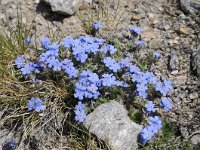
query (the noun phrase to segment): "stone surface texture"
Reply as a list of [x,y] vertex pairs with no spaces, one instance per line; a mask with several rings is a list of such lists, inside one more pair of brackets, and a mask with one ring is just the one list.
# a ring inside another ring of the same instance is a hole
[[46,2],[51,6],[52,11],[60,13],[66,15],[73,15],[83,2],[83,0],[43,0]]
[[128,113],[124,107],[122,105],[115,101],[111,101],[111,102],[104,104],[101,105],[95,109],[92,113],[88,115],[84,123],[85,127],[89,129],[89,131],[93,133],[100,139],[106,141],[110,145],[112,150],[136,150],[138,146],[137,145],[137,137],[142,128],[142,126],[135,123],[131,121],[127,115]]
[[180,3],[181,1],[181,6],[182,10],[186,12],[187,13],[196,12],[200,11],[200,0],[181,0]]

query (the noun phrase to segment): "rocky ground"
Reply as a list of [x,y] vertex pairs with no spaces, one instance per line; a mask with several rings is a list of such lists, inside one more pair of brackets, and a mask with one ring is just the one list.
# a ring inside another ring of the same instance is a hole
[[[176,122],[180,127],[182,134],[185,138],[191,138],[192,136],[196,136],[194,141],[199,138],[200,126],[200,84],[198,76],[200,73],[200,28],[200,1],[191,0],[189,4],[187,0],[180,0],[176,2],[163,0],[120,0],[122,1],[109,0],[108,4],[111,15],[114,15],[117,10],[121,11],[118,15],[122,14],[123,21],[121,21],[118,27],[112,30],[119,31],[123,31],[134,26],[139,26],[144,30],[141,36],[146,42],[149,47],[154,49],[162,54],[162,58],[150,68],[154,73],[162,78],[168,78],[173,81],[174,91],[172,98],[174,102],[173,110],[167,115],[170,121]],[[63,33],[67,35],[76,35],[85,34],[84,29],[79,18],[75,15],[68,16],[53,12],[51,10],[50,6],[45,3],[38,0],[0,0],[0,23],[6,27],[9,23],[12,27],[16,27],[18,12],[22,14],[22,21],[28,25],[32,25],[32,29],[36,32],[37,38],[42,37],[49,33],[49,28],[55,34],[59,34]],[[85,4],[80,7],[82,8],[81,12],[86,12],[93,7],[89,4]],[[123,37],[122,32],[118,32],[118,38]],[[98,1],[95,1],[95,5],[98,5]]]

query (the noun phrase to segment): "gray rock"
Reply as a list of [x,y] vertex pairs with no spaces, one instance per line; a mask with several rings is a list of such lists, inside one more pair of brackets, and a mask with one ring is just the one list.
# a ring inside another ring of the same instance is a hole
[[197,52],[193,53],[193,56],[191,62],[192,60],[192,65],[193,69],[198,77],[199,75],[200,77],[200,47],[199,45],[199,50]]
[[196,145],[199,144],[200,144],[200,135],[196,135],[192,136],[191,140],[192,144]]
[[190,94],[189,97],[191,100],[197,99],[198,97],[198,93],[196,92],[194,92]]
[[171,71],[173,72],[178,70],[179,68],[179,60],[177,55],[176,50],[172,49],[171,52],[169,66]]
[[180,128],[181,133],[184,138],[188,138],[189,134],[187,128],[182,126]]
[[135,123],[131,121],[127,115],[128,113],[127,111],[122,105],[115,101],[111,101],[111,102],[104,104],[101,105],[95,109],[92,113],[88,115],[84,123],[84,126],[89,129],[89,131],[93,133],[100,139],[106,141],[110,145],[112,150],[136,150],[138,146],[137,145],[137,137],[142,128],[142,126]]
[[16,2],[16,0],[0,0],[0,4],[3,5],[5,5],[9,3]]
[[182,10],[187,13],[195,12],[196,11],[200,11],[200,0],[181,0],[180,2]]
[[83,2],[83,0],[43,0],[46,2],[49,4],[50,4],[52,11],[57,12],[61,14],[68,15],[73,15]]

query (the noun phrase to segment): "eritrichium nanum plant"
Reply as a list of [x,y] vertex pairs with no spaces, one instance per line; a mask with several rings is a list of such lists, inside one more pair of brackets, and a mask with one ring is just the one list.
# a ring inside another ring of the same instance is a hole
[[[28,59],[23,56],[18,56],[15,61],[16,69],[21,73],[21,77],[35,84],[38,82],[42,82],[45,78],[44,74],[58,74],[64,77],[67,85],[72,85],[74,101],[78,102],[75,108],[75,120],[81,123],[85,120],[87,116],[86,114],[91,111],[91,106],[101,98],[106,98],[107,100],[111,100],[109,96],[113,90],[123,89],[125,91],[130,91],[143,101],[145,102],[144,108],[148,117],[148,121],[147,126],[143,128],[139,136],[140,140],[139,141],[144,144],[152,138],[161,129],[162,125],[161,117],[157,111],[158,108],[163,108],[164,112],[166,112],[172,109],[172,100],[168,96],[172,88],[171,82],[166,79],[161,81],[151,72],[147,70],[143,71],[138,67],[136,62],[129,52],[117,54],[120,50],[110,43],[109,43],[104,39],[86,35],[82,36],[76,37],[66,37],[59,42],[55,42],[52,38],[44,37],[41,41],[41,49],[35,49],[38,54],[36,58]],[[46,109],[45,103],[39,98],[32,97],[28,102],[28,110],[39,112]],[[134,39],[132,43],[133,47],[141,47],[145,42],[141,40],[134,41],[142,32],[141,28],[136,27],[129,30],[131,31]],[[94,22],[92,25],[94,31],[98,32],[103,25],[98,22]],[[151,51],[151,55],[154,59],[158,59],[162,56],[156,51]],[[24,42],[29,46],[33,40],[29,37],[27,37]],[[154,93],[154,99],[148,95]]]

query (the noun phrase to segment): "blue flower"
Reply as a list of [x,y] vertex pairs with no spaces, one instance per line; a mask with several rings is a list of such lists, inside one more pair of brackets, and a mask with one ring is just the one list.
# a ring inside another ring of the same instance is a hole
[[171,108],[172,110],[172,100],[170,98],[164,97],[161,99],[160,106],[164,108],[164,112],[166,112],[170,110]]
[[99,43],[97,44],[102,45],[104,43],[105,43],[106,40],[98,38],[95,38],[94,41],[94,43]]
[[85,63],[88,57],[88,54],[84,53],[80,53],[76,55],[76,60],[82,62],[80,63]]
[[142,30],[140,27],[135,27],[130,30],[130,31],[139,35],[141,34]]
[[70,79],[71,78],[76,78],[78,75],[78,70],[74,67],[70,67],[66,69],[65,68],[65,73],[67,73]]
[[93,94],[98,93],[98,88],[95,84],[91,84],[91,85],[87,87],[87,90]]
[[117,77],[113,76],[113,74],[103,74],[102,76],[103,78],[101,80],[103,86],[105,86],[112,87],[110,86],[115,85],[116,78]]
[[116,72],[121,69],[120,64],[115,61],[115,60],[110,57],[105,57],[103,60],[104,63],[106,67],[107,67],[114,72]]
[[49,57],[48,57],[46,61],[46,63],[47,63],[49,68],[52,68],[56,62],[57,59],[53,56]]
[[84,35],[86,36],[81,36],[77,39],[82,43],[80,44],[87,43],[93,43],[94,42],[94,38],[88,35]]
[[172,88],[171,81],[169,80],[164,80],[163,83],[164,88],[169,92],[171,89],[172,91],[173,86]]
[[76,111],[75,114],[76,114],[75,119],[77,121],[80,123],[83,123],[84,122],[86,118],[86,114],[85,114],[84,110],[80,111]]
[[163,95],[161,96],[166,96],[172,89],[173,88],[170,81],[168,80],[164,80],[163,83],[159,82],[156,83],[155,86],[156,91],[158,91]]
[[147,113],[154,112],[156,111],[155,107],[154,109],[155,105],[152,101],[148,101],[145,105],[145,106]]
[[75,115],[75,120],[79,122],[80,123],[84,122],[86,118],[86,115],[84,110],[85,106],[82,102],[79,101],[77,105],[75,107],[75,113],[76,117]]
[[144,144],[150,140],[154,135],[153,131],[152,133],[153,129],[151,126],[146,126],[148,127],[143,128],[140,134],[139,135],[139,139],[140,137],[139,141],[140,140],[142,144]]
[[136,46],[140,46],[144,44],[145,44],[144,40],[140,40],[136,41],[135,45],[136,43]]
[[46,107],[43,102],[43,101],[37,98],[32,97],[29,101],[28,104],[28,110],[36,110],[34,111],[39,112],[45,109]]
[[34,66],[31,64],[25,64],[23,68],[20,69],[23,75],[27,75],[31,74],[32,71],[34,71]]
[[78,100],[83,100],[84,96],[84,91],[83,91],[79,89],[75,89],[74,97],[80,99]]
[[88,75],[88,80],[91,82],[95,83],[99,81],[99,77],[96,73],[90,72]]
[[99,22],[96,21],[92,23],[92,27],[96,30],[98,30],[103,27],[103,24]]
[[30,44],[32,41],[33,40],[29,37],[27,37],[26,39],[25,37],[24,43],[26,44]]
[[53,66],[53,70],[56,71],[61,71],[62,65],[62,63],[57,59],[54,64]]
[[101,49],[101,50],[105,55],[108,51],[110,54],[113,54],[118,50],[112,45],[107,44],[109,45],[104,45]]
[[139,76],[139,74],[135,73],[136,74],[132,74],[131,77],[133,82],[136,82],[138,80]]
[[116,72],[121,69],[120,65],[117,63],[115,63],[113,64],[108,68],[114,72]]
[[76,46],[72,48],[72,51],[74,52],[72,52],[75,57],[79,54],[84,53],[85,53],[85,49],[81,46],[77,45]]
[[51,43],[47,44],[46,44],[45,48],[50,51],[54,51],[52,52],[57,54],[59,50],[59,45],[56,43],[49,44]]
[[137,89],[136,89],[138,96],[139,96],[144,99],[147,98],[147,93],[146,92],[148,89],[148,87],[143,84],[138,84],[136,85]]
[[156,58],[160,58],[161,56],[161,54],[155,51],[153,51],[153,56]]
[[157,131],[162,128],[162,121],[160,117],[159,116],[155,116],[153,117],[149,117],[149,125],[153,128],[153,132],[155,133],[159,132]]
[[44,37],[41,41],[42,46],[46,49],[46,47],[50,44],[52,39],[47,37]]
[[138,77],[136,81],[138,83],[142,85],[146,85],[148,82],[148,77],[146,73],[141,73],[143,72],[139,73],[138,71]]
[[126,68],[124,67],[130,68],[131,66],[131,62],[133,61],[130,57],[126,57],[122,59],[121,59],[119,63],[121,67],[122,68]]
[[155,87],[156,83],[157,85],[158,79],[152,72],[146,72],[148,77],[148,82],[149,84],[153,84]]
[[34,63],[32,64],[34,69],[33,72],[37,74],[40,73],[41,67],[42,67],[40,62],[39,62],[35,64]]
[[148,95],[147,95],[146,91],[142,90],[138,91],[140,90],[137,91],[138,96],[142,98],[142,99],[146,99]]
[[73,60],[65,59],[61,62],[62,66],[62,69],[65,70],[69,68],[74,67],[74,63],[71,61]]
[[63,45],[65,49],[70,49],[72,47],[74,40],[72,37],[65,37],[61,43],[62,47]]
[[128,84],[126,82],[122,81],[118,81],[116,80],[114,85],[116,86],[123,87],[128,87]]
[[98,86],[100,86],[99,82],[100,82],[99,78],[97,74],[92,72],[89,70],[84,70],[80,73],[79,80],[75,85],[76,88],[75,91],[74,97],[80,99],[78,100],[83,100],[85,98],[90,98],[97,99],[100,94],[98,90]]
[[25,63],[25,59],[23,57],[19,56],[15,59],[15,65],[17,65],[17,68],[20,68],[24,67]]
[[135,65],[130,65],[129,67],[128,65],[128,70],[132,73],[139,73],[140,71],[139,67],[138,67]]
[[80,73],[80,77],[83,78],[87,78],[88,77],[90,73],[93,73],[89,70],[84,70]]
[[102,59],[104,60],[103,61],[107,68],[108,67],[109,67],[116,62],[115,60],[110,57],[106,57]]

